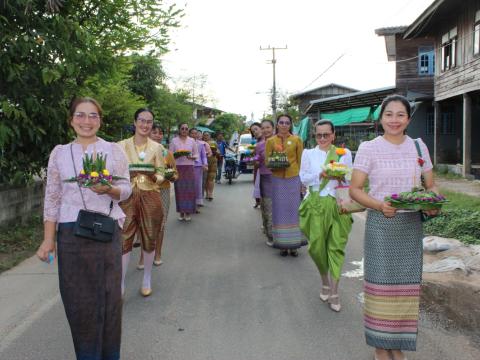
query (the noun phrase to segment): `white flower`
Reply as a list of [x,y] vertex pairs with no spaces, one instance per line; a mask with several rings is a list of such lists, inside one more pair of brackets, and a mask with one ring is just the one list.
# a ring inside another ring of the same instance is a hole
[[146,153],[143,151],[139,153],[138,156],[141,161],[143,161],[145,159]]
[[291,145],[291,141],[287,141],[287,145]]

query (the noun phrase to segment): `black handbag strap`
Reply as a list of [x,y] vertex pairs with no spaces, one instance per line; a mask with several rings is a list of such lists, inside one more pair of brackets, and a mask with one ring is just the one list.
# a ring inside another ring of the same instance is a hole
[[[74,158],[73,153],[73,145],[71,142],[70,147],[70,152],[73,166],[74,170],[74,175],[76,178],[77,174]],[[81,197],[84,208],[84,209],[88,211],[88,209],[86,206],[86,205],[81,187],[79,183],[77,181],[77,183]],[[113,200],[111,200],[109,208],[108,216],[110,216],[111,213],[113,208]]]
[[418,139],[415,139],[414,141],[419,158],[423,158],[423,156],[420,146]]

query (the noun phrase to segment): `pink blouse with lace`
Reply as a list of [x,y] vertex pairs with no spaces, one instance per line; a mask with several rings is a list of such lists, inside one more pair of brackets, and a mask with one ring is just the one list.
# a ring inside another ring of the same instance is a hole
[[[84,208],[80,192],[82,191],[87,209],[108,214],[112,198],[107,195],[98,195],[89,189],[84,188],[80,190],[76,182],[68,183],[63,181],[79,174],[83,167],[82,163],[84,152],[81,144],[74,143],[63,145],[57,145],[51,153],[49,158],[44,206],[44,221],[49,221],[59,223],[72,222],[76,221],[79,210]],[[90,153],[102,153],[107,156],[106,167],[112,175],[123,177],[124,179],[114,181],[114,186],[120,187],[120,200],[113,200],[114,205],[110,216],[119,221],[119,226],[123,225],[125,215],[117,203],[129,198],[131,191],[127,158],[121,147],[117,144],[108,142],[99,138],[97,142],[88,146],[86,152]],[[71,144],[77,173],[75,173],[70,150]]]
[[407,136],[402,144],[397,145],[389,142],[380,136],[373,140],[361,143],[355,158],[353,168],[367,174],[369,181],[369,195],[378,200],[383,201],[385,197],[395,193],[410,191],[413,187],[421,185],[421,174],[428,171],[432,170],[432,164],[427,147],[421,139],[418,140],[424,162],[423,167],[420,166],[418,153],[413,139]]

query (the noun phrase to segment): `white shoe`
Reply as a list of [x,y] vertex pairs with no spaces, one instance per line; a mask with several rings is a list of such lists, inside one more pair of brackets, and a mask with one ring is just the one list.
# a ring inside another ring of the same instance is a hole
[[183,219],[188,222],[189,221],[191,221],[191,217],[189,216],[187,216]]
[[159,261],[155,260],[154,260],[153,264],[156,266],[159,266],[163,264],[163,261],[161,260],[157,260]]
[[273,247],[274,243],[273,240],[269,239],[266,241],[266,245],[270,247]]
[[180,216],[178,218],[179,221],[183,221],[186,219],[184,217]]
[[[334,304],[329,301],[329,305],[330,309],[336,312],[340,312],[341,308],[341,307],[340,303],[336,304]],[[337,294],[335,295],[333,295],[329,296],[329,300],[332,299],[338,299],[339,297],[339,295]]]

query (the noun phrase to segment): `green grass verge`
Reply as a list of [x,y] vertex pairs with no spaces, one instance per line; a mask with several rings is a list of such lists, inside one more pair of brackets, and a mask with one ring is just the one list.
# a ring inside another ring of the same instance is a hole
[[450,201],[443,208],[441,215],[424,223],[424,230],[426,234],[450,238],[455,238],[467,244],[475,244],[480,245],[480,198],[442,189],[439,191]]
[[8,226],[0,227],[0,272],[5,271],[15,266],[22,261],[31,256],[35,253],[43,237],[43,223],[40,216],[34,216],[23,224],[12,226]]

